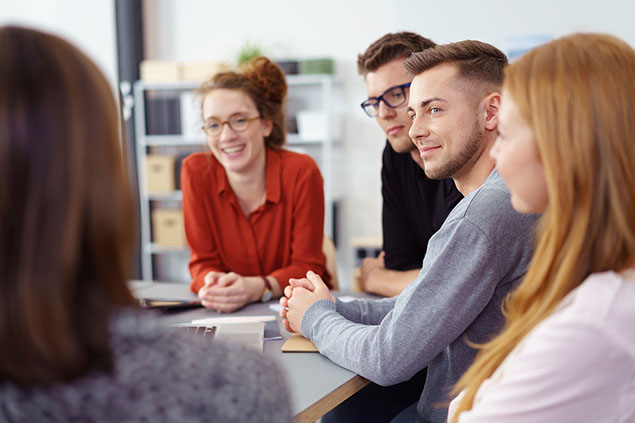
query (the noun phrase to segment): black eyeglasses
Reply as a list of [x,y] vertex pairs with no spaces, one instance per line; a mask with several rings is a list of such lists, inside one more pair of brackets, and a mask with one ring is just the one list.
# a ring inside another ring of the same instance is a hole
[[405,89],[411,86],[411,82],[392,87],[388,89],[378,97],[370,97],[360,105],[368,116],[373,118],[377,116],[380,103],[382,100],[388,107],[395,108],[400,106],[406,102],[406,94]]

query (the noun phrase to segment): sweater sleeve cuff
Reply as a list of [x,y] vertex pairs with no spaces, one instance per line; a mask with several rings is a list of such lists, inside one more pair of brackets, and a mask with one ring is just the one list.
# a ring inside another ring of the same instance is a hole
[[336,311],[336,306],[331,300],[327,299],[322,299],[312,304],[307,310],[304,315],[302,319],[301,326],[301,332],[304,337],[311,340],[311,331],[316,320],[322,315],[327,312],[332,311]]

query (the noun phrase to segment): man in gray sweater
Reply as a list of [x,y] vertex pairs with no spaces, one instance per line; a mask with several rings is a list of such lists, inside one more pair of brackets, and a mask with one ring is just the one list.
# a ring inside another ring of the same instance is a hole
[[475,41],[464,41],[435,47],[411,55],[403,65],[414,78],[410,89],[409,114],[413,122],[410,132],[424,162],[426,175],[432,178],[453,178],[458,189],[465,197],[453,210],[438,232],[430,240],[420,274],[399,296],[380,300],[360,300],[344,303],[335,299],[318,276],[309,271],[306,279],[292,280],[281,301],[285,326],[312,340],[321,353],[336,363],[381,385],[392,385],[408,379],[424,367],[428,367],[427,380],[419,401],[397,415],[393,421],[445,422],[451,387],[469,366],[477,353],[470,343],[483,343],[499,331],[504,320],[500,309],[504,298],[521,280],[531,259],[533,247],[532,232],[537,216],[517,214],[511,206],[509,192],[495,169],[489,151],[496,140],[503,70],[507,62],[505,55],[493,46]]

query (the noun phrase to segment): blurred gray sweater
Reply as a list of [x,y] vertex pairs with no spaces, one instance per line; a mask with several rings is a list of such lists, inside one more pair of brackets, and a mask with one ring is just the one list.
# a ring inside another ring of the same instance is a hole
[[458,203],[439,230],[430,240],[419,276],[397,297],[375,300],[357,300],[346,303],[320,300],[308,309],[301,323],[302,334],[313,341],[321,353],[336,363],[380,385],[392,385],[409,379],[423,368],[428,367],[427,379],[417,409],[422,417],[432,422],[445,422],[452,387],[472,362],[477,352],[465,342],[484,343],[500,330],[504,321],[501,311],[503,299],[521,280],[531,259],[533,248],[533,229],[538,215],[520,215],[511,207],[509,191],[495,169],[480,187]]
[[240,346],[200,337],[161,327],[156,320],[133,311],[121,311],[111,316],[110,339],[114,361],[113,373],[95,371],[71,382],[47,387],[32,387],[24,389],[6,380],[0,380],[0,422],[208,422],[238,422],[269,423],[291,422],[290,401],[284,378],[277,365],[259,353]]

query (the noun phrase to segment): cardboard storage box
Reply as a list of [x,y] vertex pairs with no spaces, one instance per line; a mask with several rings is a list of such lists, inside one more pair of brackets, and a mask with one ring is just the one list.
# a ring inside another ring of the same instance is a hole
[[210,78],[216,73],[231,70],[231,68],[227,63],[221,62],[184,62],[151,60],[143,60],[140,65],[140,78],[147,83],[173,83],[179,81],[185,81],[202,82]]
[[147,191],[150,193],[166,194],[171,193],[176,189],[175,178],[175,157],[170,155],[147,155],[145,162],[145,166],[147,186]]
[[162,247],[181,249],[186,247],[182,209],[157,209],[152,212],[153,242]]
[[181,64],[181,71],[180,75],[181,79],[185,81],[202,82],[208,80],[217,73],[227,71],[231,69],[228,64],[220,62],[185,62]]
[[143,60],[140,65],[140,78],[146,82],[173,82],[181,80],[181,65],[177,62],[169,61]]

